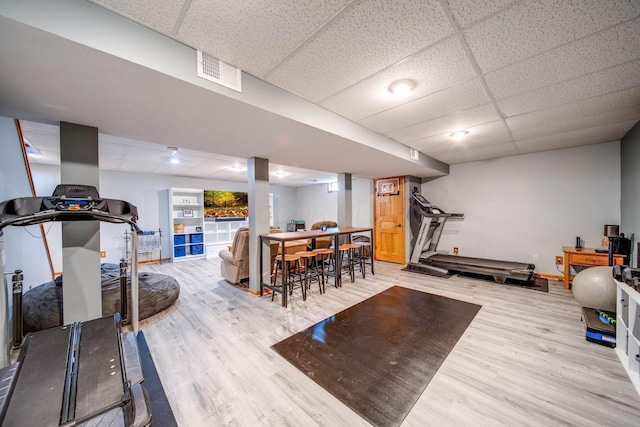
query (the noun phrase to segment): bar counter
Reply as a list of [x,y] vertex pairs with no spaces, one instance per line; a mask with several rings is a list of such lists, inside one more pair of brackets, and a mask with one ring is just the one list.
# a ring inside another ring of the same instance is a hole
[[[339,236],[344,235],[348,235],[348,242],[351,242],[351,236],[355,233],[364,233],[368,232],[370,234],[371,252],[374,247],[373,228],[369,227],[350,227],[329,228],[325,230],[298,231],[266,234],[260,236],[260,295],[262,296],[265,287],[271,289],[272,292],[280,292],[282,295],[282,306],[286,308],[288,299],[287,282],[288,269],[283,268],[283,283],[281,287],[271,283],[264,282],[263,257],[263,251],[266,243],[269,248],[271,240],[279,242],[281,246],[280,253],[286,253],[285,243],[290,241],[297,240],[312,239],[312,248],[315,248],[315,239],[321,237],[333,237],[334,255],[334,278],[336,287],[341,287],[341,267],[338,263],[339,257]],[[271,272],[269,272],[269,279],[271,276]],[[373,251],[372,253],[372,263],[373,261]]]

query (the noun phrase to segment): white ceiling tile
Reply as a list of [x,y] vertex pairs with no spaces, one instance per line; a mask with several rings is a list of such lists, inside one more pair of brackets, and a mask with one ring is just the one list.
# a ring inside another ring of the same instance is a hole
[[500,120],[500,118],[493,108],[491,103],[471,109],[457,112],[436,119],[421,123],[389,133],[386,135],[402,143],[409,143],[416,140],[440,134],[453,132],[457,130],[462,130],[484,123]]
[[470,127],[466,129],[469,133],[463,140],[459,141],[454,140],[449,133],[441,134],[417,140],[411,142],[410,146],[428,155],[434,154],[453,146],[460,149],[477,147],[488,145],[495,145],[510,142],[512,141],[511,136],[501,120],[493,122],[486,123],[476,126]]
[[131,147],[123,144],[115,143],[105,142],[103,138],[99,138],[99,157],[102,161],[103,158],[118,159],[125,159],[127,156],[127,149]]
[[546,109],[592,97],[600,96],[609,93],[628,89],[640,86],[640,61],[636,60],[625,64],[620,65],[540,89],[497,101],[499,107],[503,114],[508,117],[539,110]]
[[351,4],[337,17],[265,77],[268,81],[315,102],[318,102],[402,59],[452,34],[452,29],[438,1],[430,0],[415,2],[392,2],[385,0],[367,0]]
[[129,17],[157,31],[164,33],[171,33],[178,17],[183,6],[184,0],[179,1],[173,0],[153,0],[141,1],[119,0],[91,0],[96,3],[104,6],[121,14]]
[[476,161],[488,160],[503,157],[518,155],[520,153],[514,145],[513,143],[505,143],[503,144],[491,145],[472,148],[463,148],[451,147],[447,150],[434,154],[433,157],[441,161],[451,165]]
[[[446,40],[420,52],[332,96],[321,103],[321,105],[342,115],[356,121],[443,89],[474,77],[475,73],[458,38],[451,37]],[[416,83],[416,87],[405,97],[394,96],[388,89],[390,84],[401,79],[413,79]]]
[[573,131],[517,141],[515,143],[519,150],[523,153],[537,152],[555,149],[565,148],[596,143],[616,141],[620,140],[638,120],[631,120],[629,121],[582,129]]
[[556,47],[620,23],[640,15],[640,2],[625,0],[538,0],[522,2],[466,30],[465,36],[477,62],[483,72],[488,72]]
[[157,162],[136,160],[134,161],[126,159],[122,161],[120,168],[121,171],[124,171],[136,173],[160,173],[168,175],[171,175],[174,170],[173,168],[167,168],[163,165],[160,169],[160,171],[156,172],[159,168]]
[[471,1],[467,0],[446,0],[457,24],[460,28],[464,28],[501,10],[519,1],[520,0],[475,0]]
[[468,81],[390,109],[364,119],[358,122],[376,131],[385,134],[395,130],[404,128],[448,114],[472,108],[479,105],[486,104],[490,101],[485,92],[482,85],[478,79]]
[[524,140],[554,134],[580,130],[592,127],[618,123],[636,119],[640,116],[640,105],[620,110],[614,110],[590,116],[585,116],[571,120],[557,120],[551,119],[545,125],[512,133],[515,140]]
[[607,94],[555,107],[514,116],[506,119],[507,124],[512,131],[517,131],[539,127],[543,127],[548,123],[554,121],[569,121],[585,117],[604,113],[615,110],[621,110],[636,106],[640,106],[640,87]]
[[99,159],[99,167],[100,169],[111,170],[121,170],[123,160],[114,158],[110,158],[102,156],[100,156]]
[[317,2],[303,2],[292,0],[273,2],[258,0],[231,1],[227,0],[193,0],[176,37],[189,45],[204,51],[253,75],[262,77],[281,61],[347,4],[349,0],[332,0]]
[[492,93],[497,100],[536,89],[617,65],[640,58],[640,18],[634,20],[603,31],[577,41],[543,53],[485,75],[485,79]]

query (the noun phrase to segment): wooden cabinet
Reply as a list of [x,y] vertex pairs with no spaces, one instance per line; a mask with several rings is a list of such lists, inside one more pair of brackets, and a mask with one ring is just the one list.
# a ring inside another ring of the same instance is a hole
[[[594,266],[605,266],[609,265],[608,261],[609,257],[608,253],[597,252],[592,248],[563,247],[564,259],[564,288],[569,290],[571,281],[573,277],[571,274],[571,265]],[[615,253],[613,263],[615,265],[622,265],[624,261],[624,255],[616,254]]]
[[170,238],[171,254],[171,258],[173,262],[198,258],[204,258],[204,203],[203,190],[198,189],[170,188],[169,192]]
[[640,294],[625,283],[616,281],[617,287],[616,339],[616,346],[615,351],[638,393],[640,394]]

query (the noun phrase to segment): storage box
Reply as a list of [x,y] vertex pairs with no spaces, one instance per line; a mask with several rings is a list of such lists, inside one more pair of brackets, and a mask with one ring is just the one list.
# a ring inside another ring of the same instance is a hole
[[174,235],[174,245],[182,245],[186,244],[186,236],[184,235]]
[[174,257],[182,257],[186,255],[186,247],[184,246],[177,246],[175,247],[174,248]]
[[203,234],[199,233],[201,234],[191,234],[189,235],[190,243],[202,243],[203,241]]
[[174,224],[174,233],[177,234],[183,234],[185,231],[185,225],[183,224]]
[[190,253],[193,255],[200,255],[204,253],[204,245],[200,244],[190,245]]

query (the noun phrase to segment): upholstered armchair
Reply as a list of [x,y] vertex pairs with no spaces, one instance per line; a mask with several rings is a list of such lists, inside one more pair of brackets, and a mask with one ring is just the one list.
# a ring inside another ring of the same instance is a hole
[[[333,242],[333,237],[316,237],[316,243],[315,248],[319,249],[326,248],[330,247]],[[320,221],[312,224],[310,230],[318,230],[325,226],[328,228],[336,228],[338,223],[331,221]],[[311,247],[312,243],[312,239],[308,239],[308,246]]]
[[218,253],[221,260],[221,273],[224,279],[234,284],[239,284],[244,280],[249,278],[249,228],[242,227],[237,230],[230,250],[222,250]]

